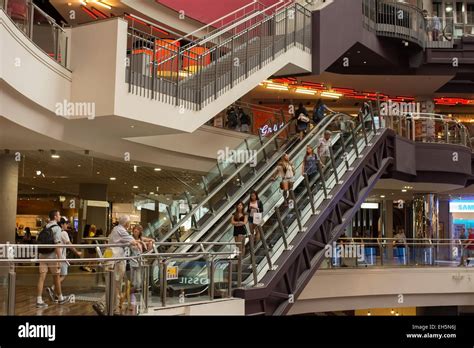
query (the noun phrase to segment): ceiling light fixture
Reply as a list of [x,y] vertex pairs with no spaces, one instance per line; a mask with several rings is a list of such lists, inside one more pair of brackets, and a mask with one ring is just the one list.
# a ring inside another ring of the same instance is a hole
[[92,0],[94,3],[98,5],[108,9],[109,10],[113,9],[111,8],[113,7],[109,5],[100,1],[96,0]]
[[408,191],[406,189],[402,189],[401,192],[405,192],[404,193]]
[[161,168],[154,168],[154,171],[161,171]]
[[296,93],[312,95],[314,95],[318,92],[311,90],[307,89],[297,88],[295,91]]
[[110,178],[111,181],[115,181],[116,179],[116,177],[110,177]]
[[386,196],[385,195],[381,195],[380,198],[385,198]]
[[135,186],[137,185],[133,186],[133,189],[138,189],[139,187],[140,186]]
[[288,91],[288,87],[284,85],[271,84],[267,84],[266,88],[268,89],[279,90]]
[[331,92],[322,92],[321,95],[322,97],[326,97],[339,99],[342,95],[341,93]]
[[55,150],[51,150],[51,158],[56,159],[60,158],[60,157],[56,152]]

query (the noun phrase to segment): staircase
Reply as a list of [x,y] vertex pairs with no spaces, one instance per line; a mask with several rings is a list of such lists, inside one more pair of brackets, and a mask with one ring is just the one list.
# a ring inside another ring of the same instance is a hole
[[[126,76],[129,87],[129,92],[177,106],[182,110],[200,110],[258,72],[287,52],[294,49],[309,54],[311,50],[311,12],[299,4],[291,3],[276,11],[273,15],[264,17],[260,20],[248,26],[240,25],[230,29],[228,28],[194,44],[181,48],[178,42],[169,42],[140,31],[132,27],[128,27],[129,41],[129,57],[130,61]],[[281,60],[278,70],[290,63],[297,64],[289,58]],[[236,94],[234,101],[249,90]],[[270,71],[264,76],[268,77],[277,71]],[[308,66],[301,67],[305,72],[312,67]]]

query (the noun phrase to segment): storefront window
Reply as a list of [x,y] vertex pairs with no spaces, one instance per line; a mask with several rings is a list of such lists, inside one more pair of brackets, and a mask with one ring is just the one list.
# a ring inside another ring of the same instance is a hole
[[456,23],[462,23],[464,22],[463,15],[463,3],[461,2],[456,2]]

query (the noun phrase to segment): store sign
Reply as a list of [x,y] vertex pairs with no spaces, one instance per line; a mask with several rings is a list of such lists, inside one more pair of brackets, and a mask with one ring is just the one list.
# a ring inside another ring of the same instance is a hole
[[283,121],[280,125],[276,124],[270,125],[267,124],[261,127],[260,128],[260,134],[264,137],[276,132],[284,126],[284,122]]
[[167,280],[174,280],[178,279],[178,267],[176,266],[170,266],[168,267],[167,268]]
[[454,213],[465,212],[467,213],[474,212],[474,201],[458,201],[454,202],[450,202],[449,205],[449,209],[450,213]]

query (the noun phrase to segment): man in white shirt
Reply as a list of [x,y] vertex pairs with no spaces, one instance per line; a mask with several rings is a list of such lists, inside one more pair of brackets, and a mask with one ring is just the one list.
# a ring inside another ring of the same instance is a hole
[[[119,258],[127,256],[125,252],[125,247],[138,245],[138,243],[128,231],[130,227],[130,218],[127,214],[119,218],[119,224],[113,228],[109,236],[108,244],[123,244],[123,247],[111,247],[114,258]],[[116,296],[115,307],[115,313],[120,315],[121,311],[120,296],[121,298],[121,287],[126,271],[126,260],[115,261],[114,267],[115,277],[115,292]]]
[[[61,237],[61,244],[65,245],[72,244],[70,240],[69,235],[67,231],[69,222],[65,217],[61,217],[60,222],[59,220],[59,225],[62,230],[60,235]],[[67,275],[68,271],[69,264],[66,260],[66,262],[61,262],[60,267],[60,283],[62,283]],[[47,287],[46,289],[52,301],[55,301],[55,296],[54,294],[55,286],[54,283],[51,287]],[[61,253],[62,259],[67,259],[67,248],[60,248],[62,249]],[[79,258],[83,254],[74,248],[70,248]]]

